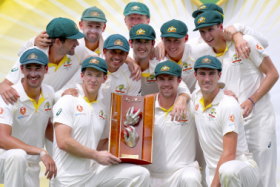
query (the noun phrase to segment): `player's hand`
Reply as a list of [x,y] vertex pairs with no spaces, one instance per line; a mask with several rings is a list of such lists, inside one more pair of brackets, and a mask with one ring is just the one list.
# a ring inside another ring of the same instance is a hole
[[66,89],[62,94],[62,96],[67,95],[71,95],[75,97],[78,97],[78,90],[75,88],[68,88],[70,89]]
[[49,39],[49,37],[47,33],[45,32],[47,31],[45,31],[41,32],[38,36],[36,36],[34,43],[34,45],[40,48],[48,48],[50,45],[52,41],[53,40]]
[[163,60],[166,55],[166,54],[163,42],[159,42],[155,48],[154,49],[151,58],[155,58],[154,57],[158,60],[160,61]]
[[243,35],[241,33],[237,33],[235,34],[234,34],[233,38],[235,45],[235,49],[238,57],[242,58],[244,59],[249,58],[250,52],[250,47],[247,41],[243,39]]
[[248,99],[241,104],[241,108],[243,109],[243,117],[245,118],[252,112],[254,105],[254,104]]
[[49,180],[55,177],[56,177],[57,171],[56,165],[54,161],[48,153],[47,152],[42,156],[40,156],[41,160],[45,166],[46,168],[45,176],[46,176],[48,180],[49,178]]
[[141,72],[142,74],[140,66],[137,64],[135,63],[137,62],[131,62],[127,64],[129,69],[131,73],[130,79],[131,78],[134,80],[140,80],[141,78]]
[[238,102],[238,98],[235,94],[235,93],[230,90],[224,90],[224,94],[230,96],[234,97]]
[[188,100],[186,96],[180,95],[176,98],[173,109],[170,114],[171,116],[171,120],[174,121],[172,120],[178,121],[185,120],[187,111],[187,100]]
[[6,104],[14,104],[20,96],[19,95],[15,89],[9,85],[4,83],[1,83],[0,86],[0,94],[2,98]]
[[223,29],[225,30],[222,32],[224,32],[224,36],[225,40],[230,41],[234,40],[233,39],[233,35],[238,32],[235,28],[236,27],[230,26],[227,27]]
[[118,164],[122,161],[121,160],[110,153],[106,151],[98,151],[95,159],[99,164],[106,165],[113,165]]

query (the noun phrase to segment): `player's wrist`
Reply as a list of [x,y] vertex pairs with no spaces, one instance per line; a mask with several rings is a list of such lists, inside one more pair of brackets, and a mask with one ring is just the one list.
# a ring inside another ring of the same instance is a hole
[[254,106],[255,105],[255,101],[250,97],[248,99],[253,105]]
[[39,154],[40,158],[41,158],[48,154],[49,153],[45,150],[41,150]]

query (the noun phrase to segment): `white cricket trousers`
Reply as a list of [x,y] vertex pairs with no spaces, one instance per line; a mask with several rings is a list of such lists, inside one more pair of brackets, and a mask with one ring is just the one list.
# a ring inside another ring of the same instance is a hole
[[28,162],[27,157],[27,155],[25,151],[21,149],[16,149],[6,150],[0,149],[0,183],[4,183],[5,186],[10,187],[38,187],[39,185],[39,174],[40,170],[39,163],[32,163]]
[[201,180],[201,174],[199,166],[197,162],[194,162],[180,169],[168,174],[155,174],[151,173],[151,187],[202,187]]
[[[258,185],[259,181],[259,169],[255,161],[251,159],[246,160],[248,161],[238,160],[233,160],[226,162],[220,166],[219,171],[220,182],[222,187],[255,187]],[[215,173],[215,171],[214,170],[208,172],[210,172],[211,182],[213,178]]]
[[108,166],[104,166],[100,165],[97,169],[96,173],[89,180],[85,181],[83,181],[79,184],[68,185],[68,186],[61,184],[59,184],[59,181],[52,181],[52,187],[77,187],[75,186],[84,187],[149,187],[150,181],[150,175],[149,171],[145,168],[144,167],[132,164],[120,163],[122,164]]

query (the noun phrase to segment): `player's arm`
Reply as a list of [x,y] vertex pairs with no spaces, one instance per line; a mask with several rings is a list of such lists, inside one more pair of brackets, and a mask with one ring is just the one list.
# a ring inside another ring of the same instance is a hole
[[140,80],[141,78],[141,69],[139,65],[135,62],[135,60],[128,56],[127,57],[127,58],[125,62],[128,65],[131,75],[130,77],[134,80]]
[[17,100],[19,97],[19,95],[16,90],[11,86],[14,84],[7,79],[4,79],[0,84],[0,94],[6,104],[14,104]]
[[100,140],[98,145],[97,148],[98,151],[103,150],[108,150],[108,138],[104,138],[106,139],[102,139]]
[[243,109],[243,115],[244,117],[248,116],[251,112],[255,104],[256,103],[266,94],[267,94],[276,82],[278,80],[279,76],[278,72],[274,65],[269,56],[265,57],[264,57],[262,62],[259,67],[259,69],[265,76],[261,83],[259,87],[246,101],[241,104],[241,106]]
[[108,152],[106,151],[98,151],[85,146],[81,144],[72,137],[72,129],[70,126],[60,123],[54,123],[56,141],[59,148],[73,155],[84,158],[93,159],[97,161],[99,163],[105,165],[117,164],[122,161],[119,159]]
[[49,154],[44,149],[33,146],[26,144],[20,140],[12,136],[11,135],[12,131],[12,127],[8,125],[4,124],[0,124],[0,147],[7,150],[14,149],[22,149],[28,153],[26,154],[33,155],[40,155],[40,157],[46,168],[46,172],[45,175],[46,175],[48,179],[51,179],[53,177],[55,177],[57,172],[55,163]]
[[47,127],[45,132],[45,136],[49,141],[53,142],[53,125],[50,119],[49,119]]
[[214,177],[212,182],[211,187],[219,187],[221,186],[220,182],[219,173],[219,169],[222,164],[228,161],[235,159],[236,155],[236,151],[238,134],[234,132],[227,132],[223,137],[223,151],[220,158],[216,168]]

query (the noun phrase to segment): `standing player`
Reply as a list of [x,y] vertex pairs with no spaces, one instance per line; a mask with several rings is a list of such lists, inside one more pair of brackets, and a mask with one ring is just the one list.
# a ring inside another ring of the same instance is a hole
[[[223,16],[214,11],[208,11],[198,15],[195,19],[195,30],[199,30],[201,36],[206,43],[210,46],[208,52],[210,54],[219,58],[223,65],[223,73],[220,80],[226,84],[226,88],[233,91],[238,98],[240,105],[243,110],[243,115],[245,119],[245,129],[249,150],[253,153],[254,159],[258,163],[259,167],[262,172],[260,186],[271,187],[276,187],[276,147],[275,120],[274,111],[268,93],[279,77],[278,73],[270,58],[265,52],[264,48],[251,36],[244,36],[250,47],[250,55],[248,59],[239,58],[236,53],[233,42],[226,42],[223,36]],[[205,50],[200,53],[205,53]]]
[[47,152],[43,149],[45,136],[52,141],[53,131],[52,125],[50,122],[52,107],[54,100],[54,93],[51,87],[41,84],[48,69],[48,58],[45,53],[38,49],[32,48],[23,53],[19,60],[21,65],[20,68],[24,77],[17,84],[13,85],[13,89],[19,94],[20,98],[14,105],[7,105],[0,97],[0,181],[4,182],[5,186],[14,187],[28,186],[29,187],[35,187],[39,186],[39,174],[40,170],[39,161],[41,160],[45,166],[47,178],[50,179],[56,176],[56,166],[53,160]]
[[201,176],[198,164],[195,160],[196,144],[196,131],[195,126],[189,112],[179,121],[172,121],[170,114],[178,93],[177,91],[181,78],[182,68],[177,64],[168,60],[158,64],[155,69],[156,82],[159,90],[159,92],[156,96],[155,103],[155,118],[153,142],[153,163],[146,167],[150,170],[151,176],[151,184],[155,187],[159,186],[164,187],[176,186],[199,187],[201,186]]
[[[106,122],[108,116],[106,112],[105,107],[100,100],[99,88],[105,81],[107,77],[107,66],[105,61],[98,57],[90,57],[85,59],[82,65],[82,84],[78,86],[80,96],[76,97],[69,95],[64,96],[58,101],[54,107],[54,123],[55,129],[54,156],[58,169],[58,173],[53,182],[55,186],[118,186],[122,187],[129,186],[149,186],[149,173],[144,167],[127,164],[119,164],[121,160],[106,151],[98,151],[97,147],[104,129]],[[98,164],[107,165],[109,166],[102,166]]]
[[201,89],[193,94],[193,104],[192,109],[195,119],[195,121],[199,136],[199,141],[201,145],[209,171],[210,181],[211,187],[223,186],[234,187],[241,186],[248,186],[252,187],[257,186],[259,178],[257,165],[252,158],[252,155],[248,153],[248,149],[243,124],[242,114],[238,102],[233,97],[225,95],[223,91],[219,88],[218,83],[221,76],[222,64],[218,59],[212,56],[204,56],[197,59],[194,66],[196,78]]
[[[74,55],[75,49],[78,45],[77,39],[83,38],[84,35],[79,31],[76,24],[72,20],[65,18],[58,17],[50,21],[46,28],[47,33],[51,39],[52,43],[49,48],[44,51],[49,56],[48,71],[43,82],[53,87],[55,91],[61,89],[71,78],[80,67],[80,60]],[[19,96],[17,92],[10,86],[20,81],[22,74],[19,70],[20,70],[20,64],[21,63],[17,62],[1,84],[1,95],[5,102],[10,103],[14,103]]]

